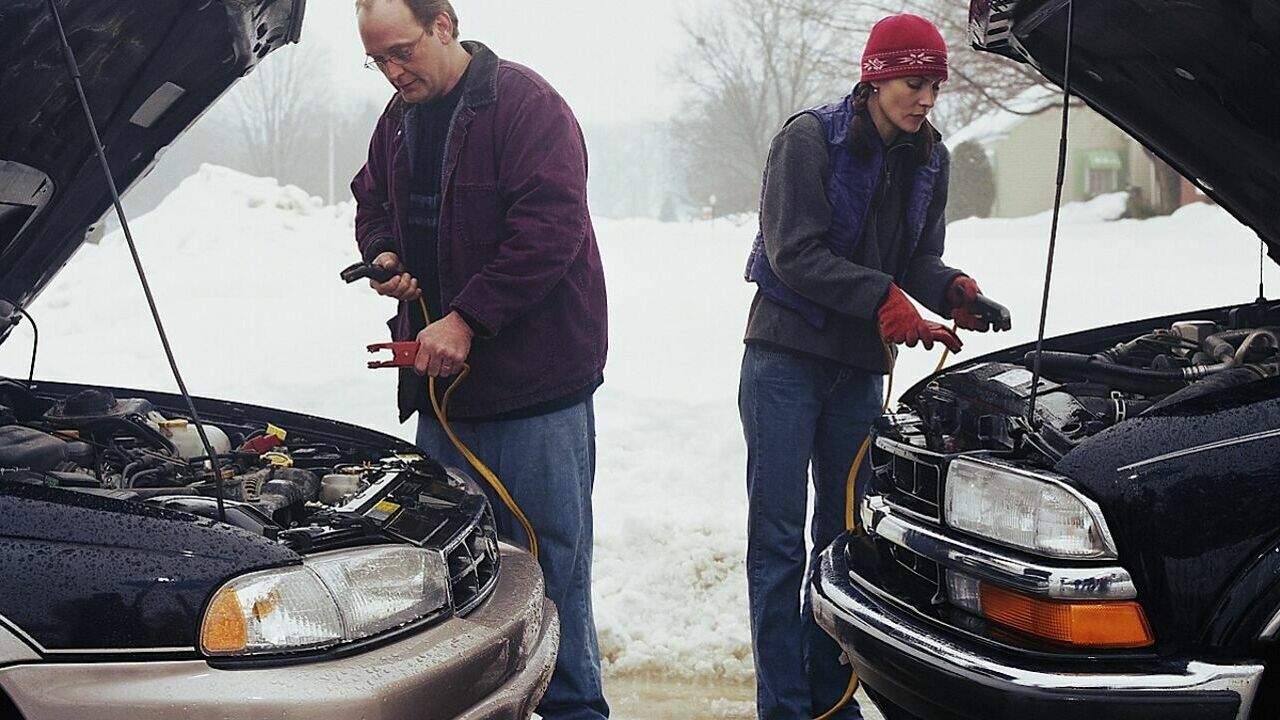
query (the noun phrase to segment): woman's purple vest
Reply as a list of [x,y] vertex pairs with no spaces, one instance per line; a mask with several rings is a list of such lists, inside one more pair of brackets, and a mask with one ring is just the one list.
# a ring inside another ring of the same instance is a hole
[[[804,114],[812,114],[822,123],[827,139],[830,175],[825,184],[826,195],[832,210],[832,223],[824,239],[825,244],[837,256],[851,259],[858,243],[884,160],[884,149],[881,143],[870,143],[872,154],[867,162],[855,156],[848,137],[854,115],[853,98],[851,94],[837,102],[809,109],[792,116],[788,123]],[[829,310],[785,285],[770,266],[764,247],[763,226],[762,222],[747,262],[745,280],[756,283],[763,294],[775,302],[797,312],[809,323],[821,330],[825,325]],[[906,214],[905,252],[901,254],[905,268],[921,237],[942,159],[942,144],[935,143],[929,162],[916,170]],[[766,167],[764,180],[767,184],[768,171]]]

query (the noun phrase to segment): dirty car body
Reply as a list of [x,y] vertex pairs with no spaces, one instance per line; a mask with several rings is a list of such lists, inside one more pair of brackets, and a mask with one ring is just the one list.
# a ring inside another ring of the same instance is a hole
[[[223,472],[216,478],[179,395],[0,378],[0,684],[0,717],[33,720],[92,717],[527,718],[542,695],[554,666],[560,628],[534,558],[497,538],[488,500],[470,477],[441,466],[402,441],[370,430],[301,414],[228,401],[194,399]],[[117,184],[126,188],[222,93],[271,51],[298,39],[304,0],[116,1],[58,2]],[[45,0],[12,0],[0,7],[0,320],[0,341],[13,329],[15,306],[26,307],[70,257],[111,202]]]
[[[1271,718],[1280,713],[1280,684],[1271,675],[1280,656],[1280,482],[1280,304],[1261,300],[1243,305],[1177,313],[1046,339],[1035,415],[1028,417],[1034,347],[1015,347],[960,364],[926,379],[904,394],[900,410],[873,426],[872,477],[857,510],[860,525],[827,548],[811,587],[817,621],[840,642],[866,687],[892,718]],[[1071,91],[1137,138],[1259,235],[1273,260],[1280,258],[1280,218],[1273,203],[1280,186],[1280,141],[1272,118],[1280,93],[1275,74],[1239,71],[1268,65],[1280,55],[1280,7],[1273,2],[1076,0]],[[1058,85],[1063,81],[1067,3],[1036,0],[975,0],[970,7],[974,46],[1029,63]]]

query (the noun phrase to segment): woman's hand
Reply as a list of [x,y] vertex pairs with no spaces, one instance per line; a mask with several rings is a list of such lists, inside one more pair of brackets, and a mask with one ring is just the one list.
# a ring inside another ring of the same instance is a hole
[[950,284],[947,291],[947,298],[952,308],[951,316],[959,328],[986,333],[990,328],[990,324],[981,318],[980,312],[973,301],[982,292],[977,283],[970,277],[966,275],[959,275]]
[[930,323],[922,318],[912,303],[896,284],[890,283],[888,292],[877,311],[877,317],[881,336],[886,342],[914,347],[918,342],[923,344],[925,350],[931,350],[935,340],[942,343],[952,352],[959,352],[962,344],[948,329],[935,323]]

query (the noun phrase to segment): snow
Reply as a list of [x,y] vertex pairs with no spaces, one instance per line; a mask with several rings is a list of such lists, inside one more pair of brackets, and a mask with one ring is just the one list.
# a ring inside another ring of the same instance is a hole
[[[1125,213],[1129,193],[1122,191],[1097,196],[1087,201],[1069,203],[1059,210],[1059,223],[1096,223],[1117,220]],[[1053,210],[1047,210],[1032,216],[1028,219],[1036,222],[1051,223]]]
[[[596,490],[595,608],[606,672],[742,680],[751,673],[744,573],[745,453],[735,404],[742,334],[752,290],[740,277],[756,225],[750,218],[692,223],[599,220],[597,226],[609,287],[611,349],[605,384],[597,396],[599,457]],[[364,344],[385,339],[384,321],[394,308],[365,287],[342,285],[337,271],[355,259],[351,205],[326,206],[298,189],[207,165],[177,188],[159,208],[131,223],[187,383],[194,393],[292,409],[352,422],[410,438],[412,428],[395,423],[392,374],[365,370]],[[1191,205],[1166,218],[1115,221],[1124,199],[1110,196],[1063,208],[1048,325],[1049,335],[1120,321],[1251,300],[1256,296],[1259,246],[1255,235],[1215,206]],[[30,309],[43,329],[37,375],[45,379],[174,390],[122,237],[116,234],[83,249]],[[1021,219],[968,219],[950,225],[947,260],[973,275],[989,295],[1012,309],[1015,330],[1007,334],[966,335],[962,359],[1035,337],[1050,219],[1043,214]],[[30,336],[24,323],[0,351],[0,373],[26,376]],[[917,349],[903,351],[896,374],[895,393],[933,369],[939,354]],[[1267,283],[1280,286],[1275,264],[1267,262]]]

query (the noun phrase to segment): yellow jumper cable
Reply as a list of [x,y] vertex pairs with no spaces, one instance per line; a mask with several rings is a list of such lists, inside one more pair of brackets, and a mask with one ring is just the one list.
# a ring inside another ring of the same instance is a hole
[[[450,441],[458,451],[486,481],[521,525],[528,539],[530,552],[536,560],[539,556],[537,539],[532,525],[497,475],[468,447],[458,437],[448,422],[447,415],[448,404],[453,393],[470,372],[469,364],[464,363],[457,378],[445,392],[442,399],[437,400],[436,387],[436,377],[430,377],[428,382],[430,399],[434,413]],[[430,314],[424,299],[420,295],[418,300],[427,326],[431,323]]]
[[[856,479],[862,465],[871,447],[872,439],[869,433],[861,445],[853,461],[847,478],[846,489],[846,509],[845,516],[846,530],[857,530],[858,514],[855,506],[856,490]],[[855,693],[859,685],[859,681],[856,671],[851,671],[850,681],[842,697],[831,709],[819,716],[814,720],[828,720],[848,703]],[[895,359],[888,343],[882,341],[887,360],[888,376],[885,398],[882,405],[881,414],[886,414],[890,405],[892,396]],[[949,356],[950,350],[944,346],[940,359],[933,372],[940,372]],[[956,331],[958,326],[953,324],[952,333]]]

